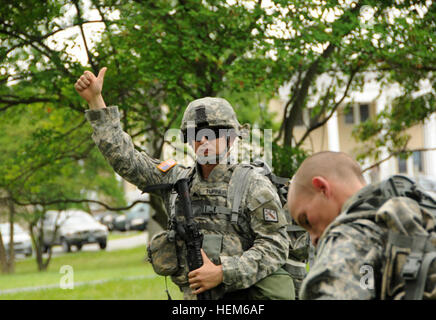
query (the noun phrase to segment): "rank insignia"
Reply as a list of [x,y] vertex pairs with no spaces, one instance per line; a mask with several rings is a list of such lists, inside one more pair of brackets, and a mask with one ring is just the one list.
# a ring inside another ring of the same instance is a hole
[[278,222],[278,216],[277,211],[276,211],[272,209],[268,209],[264,208],[263,211],[264,216],[264,220],[268,222]]
[[159,170],[165,173],[177,164],[175,160],[171,159],[169,159],[160,163],[157,167]]

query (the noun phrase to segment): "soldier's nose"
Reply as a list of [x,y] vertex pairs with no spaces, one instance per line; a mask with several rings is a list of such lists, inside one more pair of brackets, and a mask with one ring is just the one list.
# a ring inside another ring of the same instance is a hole
[[203,136],[200,141],[201,144],[203,144],[207,142],[208,142],[208,140],[206,136]]

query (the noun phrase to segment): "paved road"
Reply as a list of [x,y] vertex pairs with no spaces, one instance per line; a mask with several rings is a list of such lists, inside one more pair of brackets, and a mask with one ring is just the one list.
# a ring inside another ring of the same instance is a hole
[[148,232],[146,231],[138,235],[126,238],[111,240],[108,243],[107,250],[110,251],[116,250],[125,249],[141,246],[145,248],[148,242]]
[[[143,232],[138,235],[125,238],[116,239],[108,241],[106,251],[111,251],[131,248],[140,246],[144,246],[144,250],[148,240],[148,232]],[[81,251],[100,251],[99,244],[86,244],[82,247]],[[53,249],[53,256],[58,256],[64,254],[61,246],[55,246]],[[73,251],[77,250],[73,245],[71,250]]]
[[[141,234],[124,238],[109,240],[107,244],[106,251],[110,251],[119,250],[137,247],[139,246],[143,246],[145,251],[146,246],[148,242],[148,232],[146,231],[139,233]],[[99,244],[86,244],[82,247],[81,251],[100,251]],[[67,254],[63,252],[61,245],[53,247],[53,252],[52,257],[59,256]],[[32,259],[35,257],[24,257],[24,255],[17,254],[16,259],[19,260],[26,258],[28,259]],[[72,246],[71,250],[74,252],[77,250],[75,246]],[[46,254],[43,255],[46,257]]]

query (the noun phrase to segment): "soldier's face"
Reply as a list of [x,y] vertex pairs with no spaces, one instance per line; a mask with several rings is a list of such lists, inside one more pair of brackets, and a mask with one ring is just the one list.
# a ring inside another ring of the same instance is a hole
[[310,189],[293,188],[292,185],[288,195],[289,210],[293,218],[298,224],[309,232],[312,243],[316,246],[319,239],[327,227],[339,214],[341,208],[329,190],[325,188],[318,188]]
[[224,148],[224,144],[226,143],[226,139],[225,138],[213,139],[210,140],[205,137],[204,137],[199,141],[194,141],[194,149],[197,156],[204,156],[204,157],[216,155],[221,153]]
[[207,128],[199,130],[196,134],[196,139],[192,143],[195,152],[197,156],[202,157],[212,157],[216,155],[222,154],[223,152],[227,152],[234,139],[233,135],[230,138],[230,142],[228,147],[227,144],[227,129],[218,129],[214,130]]

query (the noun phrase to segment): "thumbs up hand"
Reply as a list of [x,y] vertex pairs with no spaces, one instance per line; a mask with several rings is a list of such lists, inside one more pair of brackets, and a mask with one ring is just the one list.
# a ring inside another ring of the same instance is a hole
[[91,109],[95,109],[107,107],[106,106],[103,99],[101,94],[103,86],[104,78],[107,68],[105,67],[99,71],[97,78],[91,71],[85,71],[81,77],[77,80],[74,86],[79,95],[87,101]]

